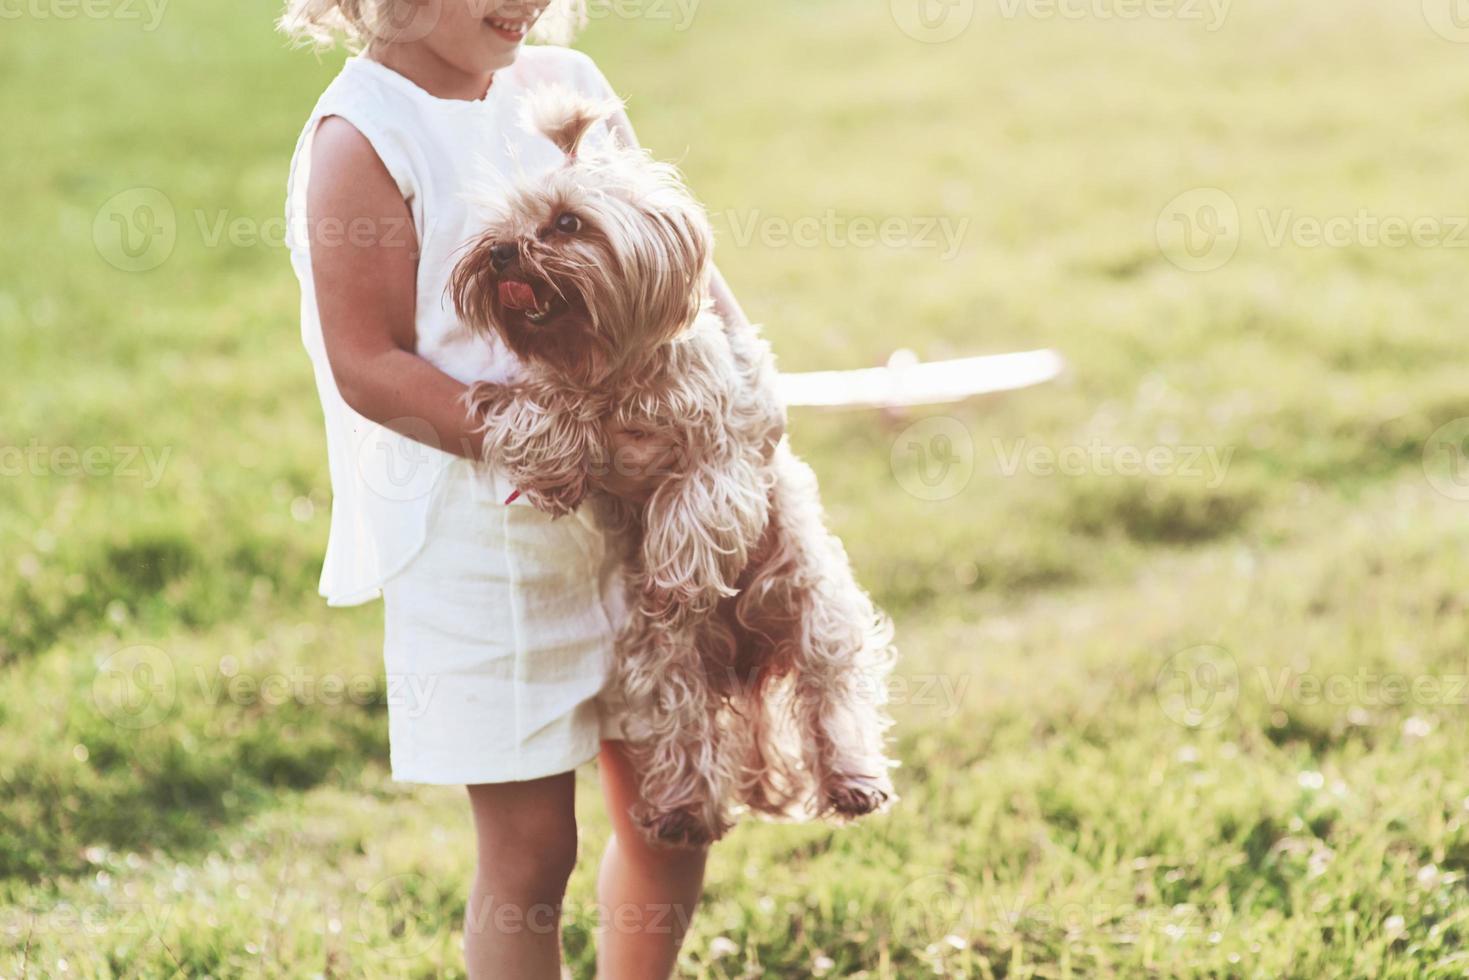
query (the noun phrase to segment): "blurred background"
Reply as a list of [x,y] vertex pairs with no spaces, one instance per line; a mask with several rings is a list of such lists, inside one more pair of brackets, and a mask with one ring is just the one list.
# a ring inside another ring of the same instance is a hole
[[[897,620],[903,659],[894,686],[902,804],[857,828],[744,826],[717,849],[683,965],[695,977],[1469,976],[1466,600],[1469,596],[1469,408],[1464,349],[1469,12],[1459,0],[1293,4],[1254,0],[597,0],[581,42],[621,92],[647,146],[680,164],[715,218],[721,267],[789,371],[868,367],[907,347],[926,360],[1052,346],[1070,365],[1061,380],[1022,392],[902,413],[795,411],[791,439],[820,473],[831,518],[872,592]],[[0,442],[0,976],[459,976],[459,921],[473,852],[462,792],[389,783],[379,606],[327,611],[315,593],[330,507],[324,444],[280,219],[288,159],[304,119],[344,55],[293,50],[273,30],[276,0],[0,0],[1,341],[6,367]],[[579,801],[585,856],[568,899],[566,943],[574,975],[590,976],[594,862],[608,827],[589,773]]]

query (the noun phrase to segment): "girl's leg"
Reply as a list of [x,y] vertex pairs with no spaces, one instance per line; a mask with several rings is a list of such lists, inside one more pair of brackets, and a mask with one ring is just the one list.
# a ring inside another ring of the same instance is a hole
[[637,776],[621,742],[604,740],[598,762],[606,803],[614,829],[602,861],[598,883],[598,900],[603,919],[600,930],[598,980],[657,980],[671,976],[677,955],[700,896],[707,851],[656,847],[646,844],[629,815],[629,808],[639,801]]
[[546,778],[516,783],[472,785],[468,787],[477,835],[478,862],[466,915],[464,948],[469,980],[560,980],[560,914],[566,884],[575,864],[577,836],[574,808],[574,775],[570,772]]

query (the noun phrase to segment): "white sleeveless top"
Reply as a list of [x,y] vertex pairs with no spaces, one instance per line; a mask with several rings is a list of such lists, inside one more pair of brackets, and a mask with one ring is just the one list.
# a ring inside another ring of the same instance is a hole
[[[319,589],[331,605],[356,605],[379,597],[382,584],[405,567],[423,547],[434,509],[450,479],[475,479],[475,463],[398,434],[356,413],[342,400],[326,357],[312,276],[308,235],[296,233],[305,229],[312,138],[322,118],[339,115],[355,127],[371,144],[410,207],[413,229],[373,229],[385,246],[419,244],[416,317],[417,354],[460,382],[507,380],[518,370],[514,356],[499,343],[474,336],[459,323],[445,287],[464,244],[478,231],[468,192],[483,193],[497,175],[535,174],[562,164],[564,158],[548,139],[525,128],[521,113],[525,94],[555,81],[601,99],[613,95],[609,85],[589,57],[566,48],[527,46],[511,67],[497,71],[486,97],[476,101],[439,99],[384,65],[361,57],[350,58],[319,100],[301,135],[291,166],[286,205],[292,263],[302,288],[302,337],[312,361],[325,421],[333,501],[330,535]],[[504,501],[514,489],[501,474],[480,472],[491,481],[496,500]],[[426,422],[408,429],[432,436]],[[339,230],[346,241],[354,240],[351,226]]]

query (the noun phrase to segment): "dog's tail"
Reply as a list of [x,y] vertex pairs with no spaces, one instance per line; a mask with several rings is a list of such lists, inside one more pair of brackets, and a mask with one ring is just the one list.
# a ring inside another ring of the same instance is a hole
[[615,99],[594,99],[561,85],[551,85],[532,94],[527,100],[526,119],[530,127],[541,132],[561,149],[569,159],[575,160],[585,138],[596,125],[613,117],[622,110],[623,104]]

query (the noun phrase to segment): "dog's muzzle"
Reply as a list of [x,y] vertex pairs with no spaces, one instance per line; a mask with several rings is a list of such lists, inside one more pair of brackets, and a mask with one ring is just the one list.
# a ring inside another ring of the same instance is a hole
[[499,242],[490,247],[490,253],[493,265],[496,271],[502,271],[518,258],[519,252],[518,244],[511,242]]

